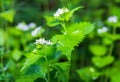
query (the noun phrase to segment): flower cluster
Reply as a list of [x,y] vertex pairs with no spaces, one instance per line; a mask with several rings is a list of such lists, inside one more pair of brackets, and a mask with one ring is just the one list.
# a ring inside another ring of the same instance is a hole
[[108,31],[108,28],[107,27],[103,27],[103,28],[97,30],[98,33],[104,33]]
[[54,15],[54,17],[58,17],[62,14],[69,12],[70,11],[66,8],[58,8],[58,9]]
[[36,36],[40,31],[41,30],[41,26],[40,26],[36,28],[31,32],[32,37],[33,36]]
[[52,42],[50,40],[46,40],[43,38],[39,38],[41,39],[36,39],[36,40],[35,44],[48,45],[52,45]]
[[27,31],[31,29],[36,27],[36,24],[35,23],[31,23],[27,25],[23,22],[19,23],[18,22],[17,28],[24,31]]
[[117,16],[110,16],[107,21],[110,23],[117,23],[118,19]]

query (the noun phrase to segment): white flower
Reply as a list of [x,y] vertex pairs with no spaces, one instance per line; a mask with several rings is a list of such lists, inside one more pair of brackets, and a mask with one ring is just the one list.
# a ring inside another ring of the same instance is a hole
[[49,39],[47,42],[46,40],[46,45],[52,45],[52,43]]
[[118,19],[117,16],[110,16],[107,21],[111,23],[117,23],[118,20],[116,19]]
[[108,31],[108,28],[107,27],[103,27],[103,28],[97,30],[98,33],[104,33]]
[[66,7],[64,10],[65,13],[69,12],[69,11]]
[[21,30],[25,31],[29,30],[29,27],[24,23],[18,23],[17,28]]
[[36,24],[32,22],[33,23],[28,24],[28,27],[31,28],[35,28],[36,26]]
[[46,43],[46,40],[43,38],[41,39],[36,40],[35,44],[42,44],[42,45]]
[[66,8],[61,8],[63,9],[59,8],[58,9],[54,15],[54,17],[58,17],[62,14],[69,12],[70,11]]
[[41,30],[41,26],[40,26],[36,28],[31,32],[32,37],[33,36],[36,36],[40,31]]
[[35,44],[48,45],[52,45],[52,42],[49,40],[45,40],[43,37],[42,39],[41,38],[37,40],[36,40]]

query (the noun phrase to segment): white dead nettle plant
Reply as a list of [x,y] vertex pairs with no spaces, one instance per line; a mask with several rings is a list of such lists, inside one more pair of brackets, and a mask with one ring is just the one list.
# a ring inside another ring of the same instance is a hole
[[118,19],[117,16],[110,16],[107,21],[110,23],[117,23]]
[[39,38],[41,39],[36,39],[36,40],[35,44],[38,45],[36,44],[47,45],[52,45],[52,42],[50,40],[46,40],[43,38]]
[[40,26],[36,28],[31,32],[31,34],[33,37],[37,35],[40,31],[42,27]]
[[97,32],[100,33],[104,33],[108,31],[108,28],[106,27],[105,27],[98,29]]
[[69,12],[70,11],[66,8],[58,8],[58,9],[54,15],[54,17],[58,17],[62,14]]

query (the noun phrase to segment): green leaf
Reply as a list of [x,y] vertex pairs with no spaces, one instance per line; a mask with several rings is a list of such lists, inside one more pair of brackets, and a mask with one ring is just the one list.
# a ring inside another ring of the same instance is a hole
[[63,71],[67,71],[70,66],[70,63],[68,62],[63,62],[59,63],[56,63],[52,65],[60,67]]
[[34,82],[34,81],[36,78],[32,76],[23,76],[19,78],[14,82]]
[[1,17],[8,21],[12,23],[14,18],[15,12],[13,9],[11,10],[5,11],[1,13],[0,12],[0,17]]
[[114,34],[116,35],[110,34],[107,33],[106,36],[107,37],[114,41],[116,40],[120,40],[120,34]]
[[46,15],[45,19],[46,17],[47,24],[48,26],[53,27],[60,24],[60,21],[53,17],[47,17]]
[[21,58],[22,54],[22,52],[20,50],[16,49],[12,52],[12,55],[13,59],[17,61]]
[[32,75],[36,77],[46,78],[44,77],[46,77],[48,64],[45,59],[46,58],[41,57],[43,58],[40,58],[36,61],[28,66],[29,67],[24,68],[24,70],[22,70],[22,73],[25,75]]
[[79,7],[73,9],[69,12],[65,14],[65,20],[68,21],[69,21],[74,12],[80,9],[81,8],[83,8],[83,6]]
[[106,54],[107,50],[108,49],[104,46],[100,45],[92,45],[89,47],[90,51],[94,54],[92,55],[98,56],[102,56]]
[[119,76],[120,78],[120,61],[118,60],[116,61],[111,65],[113,66],[108,68],[104,71],[102,72],[105,73],[106,76],[110,78],[110,82],[119,82],[120,80]]
[[114,61],[114,57],[112,56],[106,56],[104,57],[93,57],[92,60],[93,64],[99,68],[105,67],[106,66],[110,64]]
[[95,68],[91,67],[87,67],[77,70],[78,76],[79,74],[80,79],[84,80],[85,82],[89,82],[90,80],[94,80],[98,78],[101,74],[98,72],[97,72]]
[[75,45],[76,46],[83,40],[84,36],[81,32],[79,32],[76,34],[72,33],[74,34],[59,35],[54,36],[52,39],[53,42],[58,43],[57,47],[57,51],[62,51],[62,55],[65,55],[68,59],[69,61],[71,57],[71,53],[73,49],[74,50]]
[[63,62],[61,63],[56,63],[53,65],[56,70],[57,70],[57,77],[59,80],[60,81],[64,82],[68,82],[68,77],[70,64],[69,62]]
[[32,64],[34,64],[38,59],[42,57],[42,56],[36,54],[33,54],[29,55],[23,66],[21,70],[22,71],[28,67]]
[[[85,34],[87,34],[92,31],[94,27],[93,24],[92,24],[85,22],[81,23],[83,22],[79,23],[77,23],[69,26],[69,28],[67,28],[67,34],[63,35],[56,35],[52,38],[52,42],[57,43],[58,43],[57,47],[57,51],[62,51],[62,55],[65,55],[68,59],[69,61],[71,57],[71,53],[73,49],[74,51],[74,47],[77,46],[78,46],[78,45],[84,38]],[[85,32],[85,29],[89,28],[89,31],[86,30]]]
[[70,33],[74,31],[75,32],[79,31],[77,30],[81,31],[83,31],[81,32],[85,34],[85,35],[91,32],[92,32],[95,27],[94,24],[92,24],[88,22],[79,22],[81,23],[77,23],[72,25],[67,29],[71,32]]

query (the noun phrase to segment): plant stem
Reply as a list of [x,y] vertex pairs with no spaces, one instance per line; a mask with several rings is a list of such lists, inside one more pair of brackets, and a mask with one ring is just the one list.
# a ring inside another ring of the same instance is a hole
[[61,24],[64,30],[64,34],[67,34],[66,24],[64,22],[62,23]]
[[1,0],[1,10],[4,11],[4,7],[3,0]]
[[3,60],[3,56],[1,56],[1,66],[3,75],[5,75],[4,66]]
[[[112,55],[112,51],[113,51],[114,44],[112,43],[109,50],[109,54],[107,55]],[[113,29],[112,34],[115,35],[116,33],[116,27],[113,27]]]
[[[49,64],[47,66],[48,75],[47,73],[47,76],[48,82],[50,82],[50,73],[48,72],[50,72],[49,68]],[[46,56],[46,44],[44,47],[44,53],[46,62],[48,63],[47,57]]]

